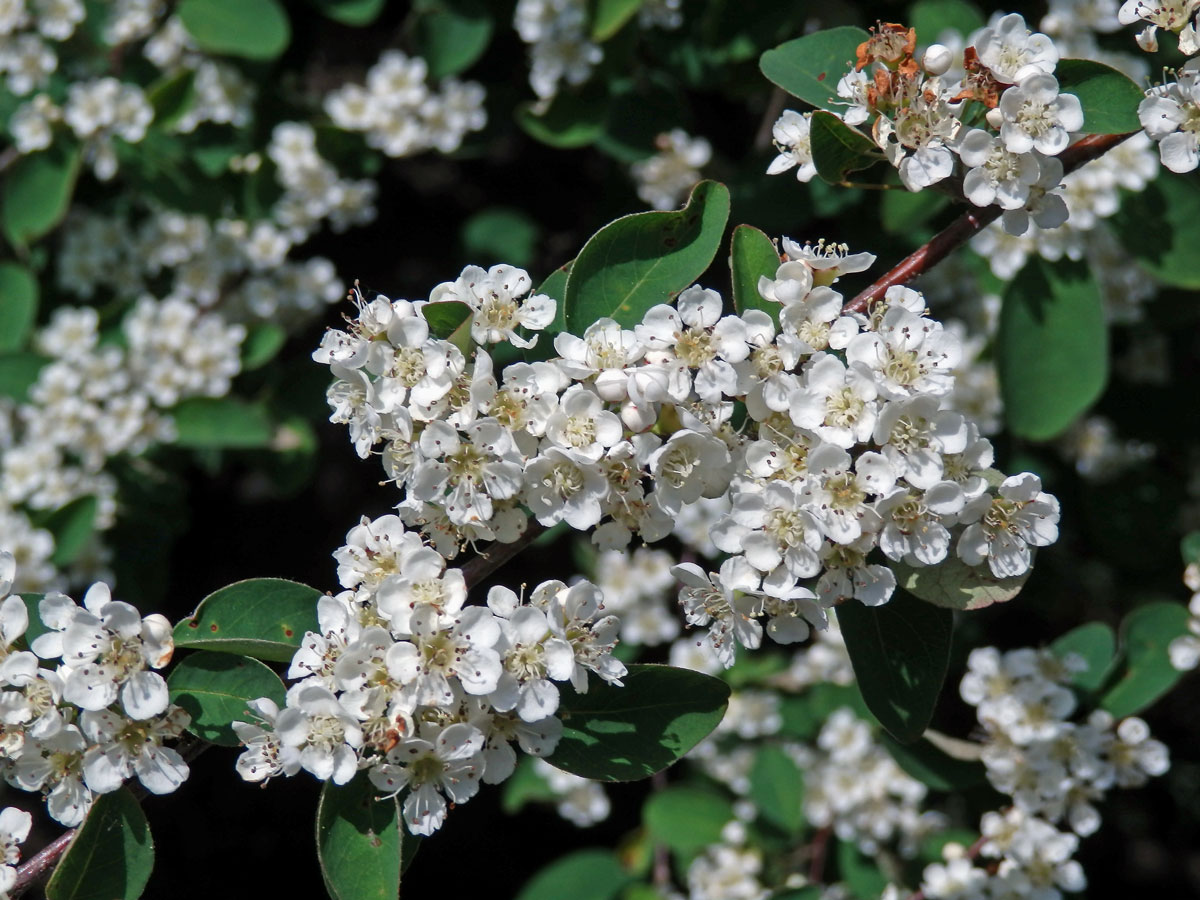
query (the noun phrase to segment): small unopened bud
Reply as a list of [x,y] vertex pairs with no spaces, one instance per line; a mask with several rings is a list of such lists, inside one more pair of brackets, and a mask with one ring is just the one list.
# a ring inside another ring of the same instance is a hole
[[998,107],[987,110],[986,119],[987,123],[994,129],[999,130],[1004,122],[1004,118],[1001,111]]
[[946,73],[952,65],[954,60],[954,55],[951,49],[941,44],[933,44],[925,52],[922,58],[922,66],[927,73],[932,76],[940,76]]

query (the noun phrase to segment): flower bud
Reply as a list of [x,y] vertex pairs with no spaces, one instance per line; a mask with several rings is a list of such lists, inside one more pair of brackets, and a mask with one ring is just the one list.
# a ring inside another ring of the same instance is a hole
[[932,76],[940,76],[946,73],[952,65],[954,60],[954,55],[952,50],[944,45],[935,43],[926,50],[922,58],[922,66],[927,73]]
[[998,107],[987,110],[986,119],[987,123],[993,128],[999,130],[1005,120],[1000,109]]

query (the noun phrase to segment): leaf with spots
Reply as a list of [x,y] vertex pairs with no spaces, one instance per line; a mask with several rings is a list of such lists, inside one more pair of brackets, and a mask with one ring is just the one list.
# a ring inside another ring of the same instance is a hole
[[318,858],[328,894],[335,900],[391,900],[399,896],[402,867],[402,844],[413,840],[402,834],[397,800],[393,797],[376,799],[379,792],[369,780],[365,772],[359,772],[353,780],[342,786],[327,782],[322,789],[316,817],[316,834]]
[[231,725],[234,721],[251,722],[254,718],[247,706],[248,701],[266,697],[281,707],[285,704],[285,687],[276,673],[258,660],[226,653],[198,652],[189,655],[173,668],[168,680],[171,702],[183,707],[192,718],[188,731],[205,741],[223,746],[236,747],[239,741]]
[[306,632],[318,630],[316,610],[320,591],[299,583],[273,577],[241,581],[220,589],[203,599],[193,615],[174,626],[175,646],[244,655],[267,661],[288,662],[299,647]]
[[578,335],[601,317],[609,317],[628,328],[640,323],[646,311],[656,304],[668,303],[703,274],[719,250],[730,209],[730,193],[724,185],[706,180],[696,185],[684,209],[667,212],[656,211],[629,215],[607,225],[589,239],[572,266],[565,288],[565,324],[568,331]]

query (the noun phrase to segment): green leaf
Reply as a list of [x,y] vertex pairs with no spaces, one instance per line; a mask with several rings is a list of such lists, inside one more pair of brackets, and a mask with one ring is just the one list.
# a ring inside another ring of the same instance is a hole
[[857,129],[848,125],[832,113],[818,110],[811,118],[810,139],[813,161],[821,178],[831,184],[839,184],[845,181],[849,173],[867,168],[880,159],[878,149],[873,141]]
[[588,325],[603,317],[609,317],[625,327],[634,327],[652,306],[669,302],[705,272],[721,244],[730,206],[729,190],[722,184],[704,180],[695,186],[686,206],[680,211],[636,213],[614,221],[591,237],[580,252],[569,275],[566,287],[566,326],[572,333],[582,334]]
[[1106,623],[1090,622],[1077,627],[1063,635],[1051,644],[1052,651],[1061,659],[1070,654],[1078,654],[1088,665],[1087,669],[1074,675],[1070,683],[1086,691],[1096,691],[1102,686],[1113,664],[1116,648],[1116,639],[1111,628]]
[[1100,705],[1118,719],[1141,712],[1173,687],[1184,674],[1171,665],[1167,648],[1174,639],[1189,633],[1188,626],[1189,614],[1185,605],[1168,602],[1155,602],[1138,607],[1125,617],[1121,630],[1121,648],[1123,659],[1120,678],[1101,696]]
[[574,852],[552,863],[543,869],[529,881],[517,896],[517,900],[612,900],[633,878],[623,869],[612,851],[599,849],[587,849]]
[[902,744],[887,734],[882,734],[881,743],[902,770],[911,777],[935,790],[952,793],[958,792],[986,783],[986,770],[981,762],[953,758],[925,739],[909,744]]
[[395,797],[377,801],[378,791],[362,771],[349,782],[340,786],[328,781],[322,788],[316,818],[316,834],[318,858],[327,891],[334,900],[394,900],[399,896],[402,861],[401,844],[405,839],[399,821],[398,803]]
[[689,670],[658,665],[631,665],[621,688],[593,678],[585,695],[563,688],[558,715],[564,723],[563,735],[555,752],[547,759],[553,766],[586,778],[603,781],[625,781],[648,777],[674,763],[714,729],[723,716],[731,689],[718,679]]
[[434,337],[448,341],[453,344],[466,355],[470,355],[471,343],[471,328],[474,314],[470,306],[460,301],[441,301],[426,304],[420,309],[429,327],[430,334]]
[[195,97],[194,83],[195,79],[195,70],[185,68],[174,74],[162,77],[147,89],[146,98],[155,112],[153,123],[158,129],[169,130],[191,107]]
[[170,410],[177,432],[175,445],[190,448],[251,448],[267,446],[270,442],[274,431],[263,406],[247,403],[232,395],[219,398],[197,397],[184,400]]
[[937,42],[942,32],[948,30],[955,31],[964,38],[985,25],[984,17],[975,6],[963,0],[920,0],[912,5],[907,21],[916,29],[918,46],[925,47]]
[[241,346],[241,363],[243,372],[260,368],[275,358],[287,340],[286,330],[276,323],[264,321],[250,324],[247,328],[247,335]]
[[427,61],[429,78],[436,80],[460,73],[475,63],[485,52],[492,37],[494,21],[486,5],[478,0],[434,0],[425,4],[416,14],[413,30],[415,49]]
[[318,632],[317,603],[322,594],[315,589],[299,583],[277,578],[261,578],[241,581],[222,588],[204,598],[192,616],[181,621],[174,628],[175,646],[246,655],[262,660],[289,663],[307,631]]
[[1051,264],[1036,258],[1028,263],[1010,284],[1004,296],[995,348],[996,362],[1008,426],[1015,435],[1033,440],[1047,440],[1060,434],[1103,393],[1108,374],[1108,336],[1101,295],[1085,263],[1064,260]]
[[241,0],[182,0],[176,11],[183,25],[201,50],[211,53],[237,56],[255,60],[271,60],[282,54],[290,42],[291,34],[290,22],[282,6],[275,0],[256,0],[252,4]]
[[482,210],[471,217],[464,223],[462,231],[462,243],[467,256],[485,266],[494,263],[504,263],[524,268],[532,262],[541,228],[525,211],[509,207],[498,206]]
[[35,320],[39,301],[39,286],[33,274],[26,266],[11,262],[0,262],[0,352],[18,350],[24,346]]
[[23,635],[25,646],[29,647],[36,638],[51,630],[42,621],[40,617],[39,606],[41,600],[45,595],[44,593],[24,592],[20,596],[26,607],[28,619],[28,625]]
[[81,149],[60,140],[45,150],[20,157],[5,174],[0,199],[0,225],[6,238],[15,245],[22,246],[43,236],[55,228],[65,215],[73,195],[81,164]]
[[592,39],[601,43],[611,38],[627,24],[638,12],[644,0],[594,0],[594,11],[592,19]]
[[837,85],[841,78],[849,72],[855,63],[858,45],[869,39],[869,33],[857,27],[844,26],[817,32],[785,43],[763,53],[760,59],[760,70],[769,80],[791,94],[818,108],[832,108],[837,100]]
[[277,674],[258,660],[226,653],[198,651],[189,655],[176,665],[167,680],[171,702],[182,706],[191,716],[190,732],[205,741],[223,746],[234,747],[239,746],[239,740],[231,726],[233,721],[252,722],[254,718],[246,703],[266,696],[282,708],[285,702],[285,687]]
[[352,26],[362,26],[370,24],[376,19],[386,4],[386,0],[310,0],[308,1],[327,17],[342,24]]
[[1200,564],[1200,531],[1193,531],[1185,535],[1181,541],[1180,548],[1183,561],[1185,565]]
[[916,227],[925,224],[949,205],[950,201],[948,197],[933,190],[925,190],[911,192],[901,187],[884,192],[881,199],[880,212],[880,221],[886,233],[912,238]]
[[871,715],[857,687],[853,685],[841,685],[828,682],[817,682],[799,695],[785,695],[781,698],[780,711],[783,721],[780,734],[808,741],[815,740],[822,726],[835,710],[845,707],[851,709],[860,719],[869,720]]
[[739,225],[733,229],[731,240],[730,265],[731,269],[734,307],[739,315],[748,309],[759,309],[771,315],[773,321],[777,321],[781,305],[764,299],[758,291],[758,281],[763,276],[773,280],[780,263],[780,257],[776,246],[764,232],[749,225]]
[[29,388],[36,382],[41,370],[52,360],[48,358],[32,352],[16,352],[12,353],[0,353],[0,397],[5,397],[20,403],[26,401]]
[[1060,93],[1074,94],[1080,101],[1084,116],[1082,134],[1119,134],[1138,131],[1142,128],[1137,112],[1138,106],[1145,98],[1144,92],[1126,75],[1100,62],[1082,59],[1062,59],[1057,64],[1054,75],[1059,84]]
[[57,566],[64,567],[73,563],[93,535],[98,504],[96,497],[88,495],[74,500],[50,514],[39,525],[52,533],[55,540],[55,548],[51,561]]
[[853,895],[861,900],[875,900],[881,896],[888,884],[889,878],[881,872],[879,865],[873,860],[860,852],[856,845],[848,841],[839,840],[836,856],[841,877]]
[[903,744],[919,739],[931,719],[947,671],[953,627],[953,612],[937,607],[897,590],[888,603],[872,608],[850,599],[837,607],[837,616],[861,692],[868,707],[884,728]]
[[150,877],[154,858],[153,842],[147,820],[138,803],[125,786],[116,791],[97,796],[78,832],[46,885],[46,897],[50,900],[137,900]]
[[1019,576],[997,579],[986,565],[970,567],[955,555],[950,555],[941,563],[935,566],[917,567],[895,562],[890,564],[900,586],[911,594],[934,605],[957,610],[974,610],[1011,600],[1019,593],[1031,574],[1031,570]]
[[804,788],[803,775],[796,764],[783,749],[775,745],[767,744],[758,749],[749,775],[750,791],[749,796],[765,820],[778,827],[791,836],[798,834],[806,822],[803,809]]
[[653,842],[663,844],[680,855],[688,856],[698,853],[711,844],[720,843],[722,828],[733,818],[732,803],[722,794],[703,788],[688,786],[670,787],[652,794],[643,807],[642,818]]
[[604,134],[609,114],[609,98],[606,88],[601,84],[589,83],[577,90],[560,90],[548,108],[539,114],[534,113],[535,106],[531,103],[519,104],[514,115],[518,124],[531,138],[558,149],[574,149],[591,145]]
[[1182,175],[1163,171],[1141,192],[1127,192],[1119,212],[1110,220],[1124,247],[1155,278],[1169,286],[1193,289],[1200,288],[1200,267],[1196,263],[1196,248],[1200,246],[1200,180],[1194,174]]

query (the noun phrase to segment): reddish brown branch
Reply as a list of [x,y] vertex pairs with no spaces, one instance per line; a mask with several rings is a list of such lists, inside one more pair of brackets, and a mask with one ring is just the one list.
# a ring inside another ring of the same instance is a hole
[[816,831],[810,846],[811,850],[810,868],[808,877],[811,884],[821,884],[824,874],[824,869],[832,830],[828,825]]
[[524,532],[515,542],[509,543],[492,542],[486,549],[461,567],[467,588],[474,587],[527,547],[547,528],[531,518]]
[[[881,298],[889,287],[905,284],[927,271],[1000,216],[1002,210],[995,206],[969,210],[894,267],[876,282],[856,296],[843,307],[842,314],[865,312],[874,299]],[[1062,162],[1065,175],[1102,155],[1137,132],[1116,135],[1087,135],[1065,150],[1058,158]]]
[[23,863],[18,867],[15,882],[9,893],[9,897],[18,897],[37,880],[54,866],[65,852],[78,829],[70,829]]

